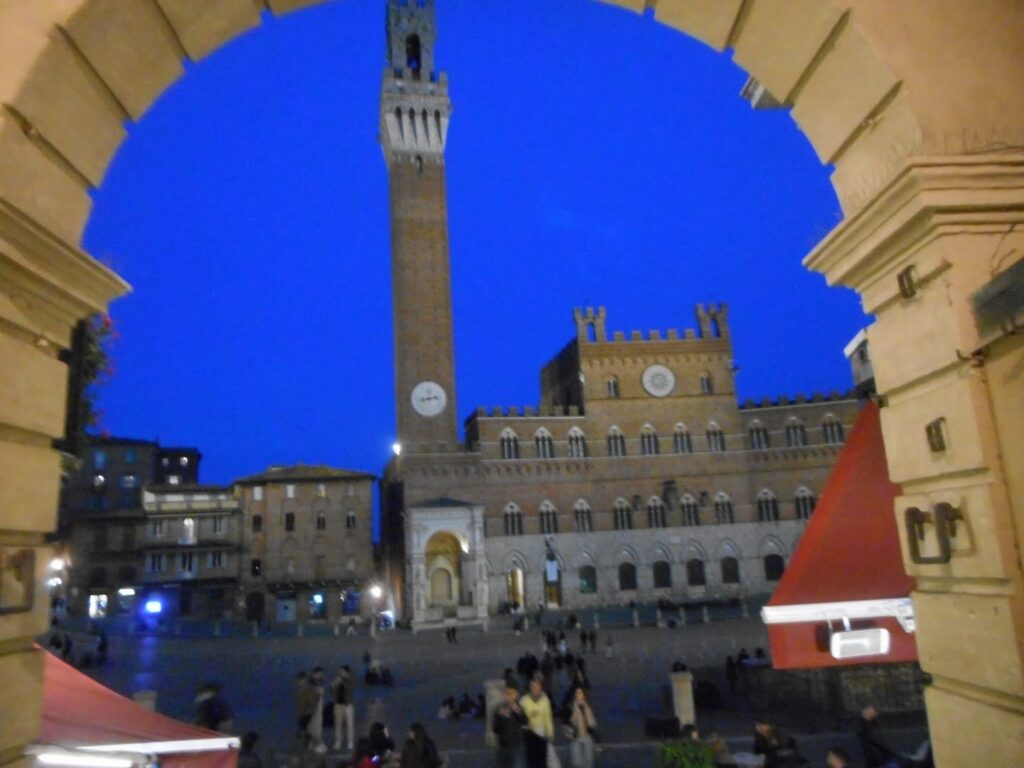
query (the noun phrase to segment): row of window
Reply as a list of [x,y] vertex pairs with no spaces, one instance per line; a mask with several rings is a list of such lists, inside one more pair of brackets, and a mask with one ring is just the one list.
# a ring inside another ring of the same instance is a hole
[[[252,491],[252,497],[254,501],[262,501],[264,498],[264,486],[253,486]],[[285,493],[285,498],[290,499],[296,498],[296,485],[288,483],[284,485]],[[327,498],[327,485],[324,483],[316,483],[316,498]],[[355,495],[355,485],[348,485],[346,488],[346,495],[351,497]]]
[[[194,574],[204,557],[200,554],[189,551],[176,554],[164,553],[154,553],[149,555],[148,564],[148,572],[154,574],[161,574],[167,572],[168,567],[172,567],[177,558],[178,572],[186,574]],[[221,569],[225,564],[224,551],[212,551],[205,554],[205,567],[212,570]]]
[[[658,496],[651,496],[646,503],[647,528],[664,528],[670,525],[701,526],[701,503],[689,492],[678,498],[679,522],[670,519],[665,501]],[[632,503],[621,497],[615,501],[612,510],[614,530],[630,530],[634,528],[634,514],[642,510],[641,497],[635,496]],[[774,492],[764,488],[757,496],[756,501],[759,522],[778,522],[780,518],[780,504]],[[728,494],[720,491],[715,495],[712,506],[715,524],[735,524],[734,504]],[[573,507],[573,520],[576,533],[587,533],[594,531],[593,512],[587,500],[579,499]],[[808,487],[799,487],[794,495],[793,502],[796,519],[808,520],[816,504],[816,497]],[[541,534],[559,534],[559,516],[556,508],[550,501],[544,500],[538,510]],[[504,509],[504,535],[509,536],[523,535],[523,511],[516,503],[510,502]]]
[[[517,459],[522,458],[518,434],[511,428],[505,428],[499,435],[500,456],[504,459]],[[533,436],[536,459],[551,459],[556,457],[555,441],[550,432],[542,426]],[[588,456],[588,443],[585,435],[579,427],[573,427],[568,433],[566,455],[570,458],[584,458]],[[661,439],[652,425],[644,425],[639,440],[640,455],[660,455],[662,446]],[[628,455],[626,436],[617,426],[612,426],[606,436],[607,456],[620,457]],[[808,445],[807,430],[801,421],[793,419],[785,428],[786,447],[799,447]],[[711,421],[705,432],[706,449],[710,452],[723,452],[727,450],[725,434],[717,423]],[[685,454],[694,452],[692,435],[684,424],[678,424],[673,432],[672,447],[674,453]],[[840,421],[830,416],[822,422],[822,436],[826,444],[841,444],[845,438],[845,431]],[[748,435],[750,449],[764,449],[770,447],[770,432],[759,421],[751,425]]]
[[[292,512],[286,512],[283,517],[283,523],[285,531],[294,531],[296,527],[296,514]],[[323,511],[316,512],[315,525],[317,531],[325,531],[327,528],[327,514]],[[345,528],[348,530],[355,530],[357,526],[357,516],[355,511],[349,510],[345,516]],[[263,531],[263,515],[254,513],[251,517],[251,529],[254,533]]]
[[[687,587],[703,587],[707,584],[706,564],[702,559],[692,558],[685,562]],[[638,589],[637,566],[630,562],[623,562],[618,565],[618,590],[623,591],[634,591]],[[652,566],[653,589],[670,589],[673,585],[671,566],[668,561],[657,561]],[[737,557],[727,556],[719,561],[721,581],[724,584],[740,584],[740,565]],[[578,568],[579,591],[584,594],[597,592],[598,585],[597,570],[593,565],[586,565]],[[778,554],[768,554],[763,559],[764,576],[767,581],[778,581],[784,572],[785,564],[783,557]]]
[[[314,557],[313,566],[314,578],[319,579],[327,578],[327,560],[325,555],[318,555]],[[250,560],[250,574],[254,577],[260,577],[263,573],[263,568],[262,559],[258,558],[254,558]],[[294,557],[287,557],[284,564],[285,572],[289,575],[294,575],[296,570],[296,561]],[[350,573],[354,572],[356,567],[356,562],[354,557],[351,556],[346,559],[345,570]]]
[[[195,544],[197,540],[197,520],[192,517],[185,517],[182,521],[179,543],[186,544]],[[149,538],[162,538],[166,536],[167,527],[165,519],[158,518],[150,521],[149,526]],[[228,517],[222,515],[208,518],[210,522],[210,528],[213,535],[221,535],[226,533]]]

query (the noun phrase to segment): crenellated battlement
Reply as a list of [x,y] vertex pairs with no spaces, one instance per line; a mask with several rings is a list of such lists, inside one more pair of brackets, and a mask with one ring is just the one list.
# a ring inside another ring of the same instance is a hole
[[581,343],[593,343],[668,342],[722,339],[731,338],[728,322],[728,306],[724,303],[707,305],[699,304],[695,307],[697,323],[697,328],[675,329],[651,329],[645,332],[640,330],[632,330],[627,334],[623,331],[613,331],[609,339],[606,323],[607,316],[605,307],[587,307],[574,309],[574,319],[576,324],[577,338]]
[[495,406],[490,408],[478,407],[467,420],[490,418],[541,418],[564,417],[578,417],[582,415],[578,406],[574,405],[544,405],[540,406]]
[[747,399],[740,404],[740,410],[747,410],[791,407],[797,405],[807,405],[832,402],[856,400],[858,395],[854,389],[843,392],[833,390],[827,393],[815,392],[806,395],[801,393],[791,397],[787,395],[781,395],[776,398],[764,397],[759,400]]

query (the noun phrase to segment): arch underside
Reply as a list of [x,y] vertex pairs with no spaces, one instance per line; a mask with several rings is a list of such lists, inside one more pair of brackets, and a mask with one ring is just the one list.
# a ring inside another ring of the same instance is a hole
[[[1024,5],[1012,0],[601,0],[635,12],[642,12],[731,56],[753,78],[743,94],[758,108],[777,103],[787,108],[823,163],[835,167],[831,177],[846,218],[804,262],[834,283],[856,288],[877,320],[870,338],[880,392],[898,391],[885,408],[886,446],[893,480],[913,489],[920,508],[948,499],[963,504],[968,522],[958,526],[957,559],[941,569],[907,565],[929,587],[915,595],[923,667],[936,675],[927,695],[936,751],[942,765],[971,764],[969,755],[1018,757],[1024,750],[1024,679],[1020,638],[1024,637],[1020,560],[1024,458],[1018,437],[1023,404],[1017,346],[995,347],[977,331],[969,297],[1021,258],[1024,243],[1013,227],[1024,223],[1024,45]],[[283,14],[322,0],[10,0],[0,3],[0,348],[5,366],[0,367],[0,539],[43,551],[43,534],[55,528],[59,460],[50,443],[62,434],[66,370],[57,358],[75,322],[128,291],[128,284],[80,250],[80,241],[91,206],[90,190],[99,185],[130,125],[184,72],[183,60],[197,61],[261,22],[261,13]],[[0,638],[8,649],[45,630],[46,608],[37,595],[38,610],[0,623]],[[952,425],[953,446],[942,458],[928,454],[921,426],[940,415]],[[917,260],[923,276],[917,300],[900,303],[893,277],[909,257]],[[8,744],[32,742],[34,725],[19,725]],[[38,687],[25,678],[26,701],[38,699]]]

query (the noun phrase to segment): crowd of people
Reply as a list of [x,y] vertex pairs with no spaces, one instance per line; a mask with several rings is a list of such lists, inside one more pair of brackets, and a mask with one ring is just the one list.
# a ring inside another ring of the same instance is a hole
[[[597,633],[593,630],[579,630],[579,647],[571,650],[565,631],[541,630],[539,656],[527,650],[504,673],[504,698],[494,709],[486,725],[496,741],[495,765],[499,768],[562,768],[555,742],[567,741],[569,768],[593,768],[598,751],[598,723],[586,657],[597,653]],[[364,736],[355,729],[355,698],[357,679],[349,665],[341,664],[330,678],[322,666],[298,673],[295,679],[295,701],[298,768],[328,768],[328,733],[333,736],[333,750],[340,755],[329,763],[340,768],[439,768],[445,764],[439,749],[422,722],[413,722],[403,743],[397,746],[384,722],[373,722]],[[750,753],[731,753],[726,741],[716,732],[703,740],[696,727],[688,724],[681,729],[681,740],[697,744],[718,768],[756,764],[769,768],[806,768],[810,766],[791,735],[764,719],[755,723]],[[905,755],[888,744],[880,729],[877,710],[869,706],[863,710],[856,732],[863,760],[855,764],[846,748],[836,744],[828,753],[825,768],[932,768],[927,741],[915,755]],[[195,723],[211,730],[229,732],[232,724],[231,711],[217,683],[205,683],[195,698]],[[454,695],[444,698],[436,716],[442,720],[485,719],[488,706],[482,693],[474,697],[465,691],[458,700]],[[726,659],[726,676],[732,688],[747,667],[769,663],[759,647],[752,656],[744,650]],[[264,768],[255,750],[259,735],[250,732],[242,737],[238,768]],[[382,668],[366,654],[364,682],[380,676]],[[672,669],[687,669],[680,658]]]

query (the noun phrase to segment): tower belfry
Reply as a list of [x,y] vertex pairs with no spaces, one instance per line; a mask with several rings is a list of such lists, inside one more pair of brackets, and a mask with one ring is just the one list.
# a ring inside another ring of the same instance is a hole
[[382,82],[380,139],[389,171],[392,239],[392,277],[398,436],[404,451],[414,453],[453,451],[457,443],[449,256],[446,201],[445,140],[451,111],[446,76],[434,69],[436,17],[434,0],[387,0],[387,64]]

